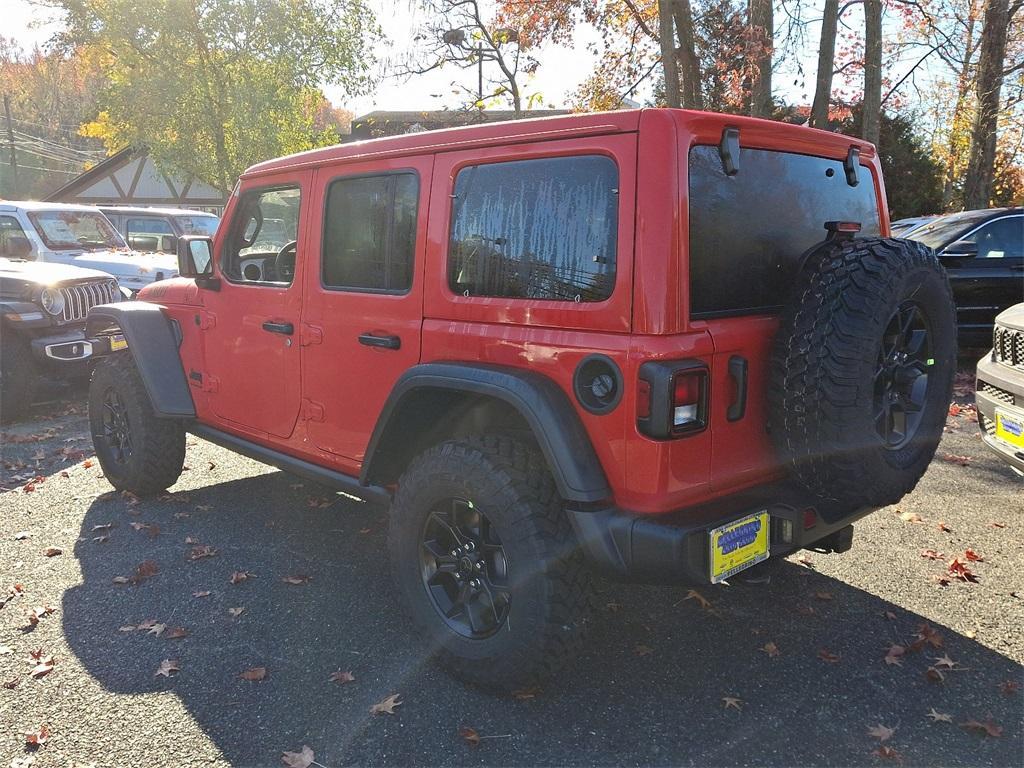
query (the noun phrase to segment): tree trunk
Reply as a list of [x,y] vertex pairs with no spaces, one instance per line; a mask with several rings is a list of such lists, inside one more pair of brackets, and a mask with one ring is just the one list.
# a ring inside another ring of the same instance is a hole
[[865,0],[865,54],[862,137],[876,146],[879,141],[881,100],[882,18],[882,0]]
[[772,49],[774,37],[773,8],[773,0],[748,0],[748,24],[751,32],[750,39],[753,46],[754,70],[752,77],[750,99],[750,111],[753,116],[770,117],[773,111],[772,92]]
[[681,107],[679,71],[675,52],[672,9],[673,0],[658,0],[659,22],[659,38],[664,76],[666,105],[671,108]]
[[1004,72],[1004,61],[1009,20],[1009,0],[987,0],[984,14],[977,82],[977,106],[971,139],[971,145],[965,184],[965,208],[970,209],[979,209],[988,207],[992,189],[996,144],[996,133]]
[[703,109],[703,97],[700,67],[696,52],[693,17],[690,0],[676,0],[672,4],[678,44],[680,75],[682,91],[682,107],[689,109]]
[[827,128],[834,69],[834,55],[837,31],[838,11],[838,0],[825,0],[820,38],[815,90],[808,125],[818,128]]
[[972,83],[971,76],[971,56],[974,49],[974,34],[977,21],[975,8],[976,4],[972,2],[968,16],[965,22],[965,55],[962,67],[958,75],[956,100],[950,122],[949,136],[946,149],[946,165],[943,189],[943,212],[951,209],[957,180],[963,167],[960,149],[963,145],[964,138],[970,131],[968,112],[968,98]]

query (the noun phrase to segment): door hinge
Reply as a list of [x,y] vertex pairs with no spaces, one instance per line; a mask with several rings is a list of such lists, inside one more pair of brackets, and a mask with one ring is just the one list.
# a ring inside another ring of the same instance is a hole
[[217,377],[207,373],[208,374],[202,374],[202,391],[212,393],[219,392],[219,380]]
[[216,319],[214,314],[206,310],[203,310],[195,314],[195,324],[202,330],[207,330],[216,326]]
[[301,328],[301,338],[300,340],[301,346],[308,346],[322,343],[323,339],[323,332],[322,328],[313,325],[303,324]]
[[303,415],[305,420],[312,422],[320,422],[324,421],[324,407],[321,403],[308,399],[303,399]]

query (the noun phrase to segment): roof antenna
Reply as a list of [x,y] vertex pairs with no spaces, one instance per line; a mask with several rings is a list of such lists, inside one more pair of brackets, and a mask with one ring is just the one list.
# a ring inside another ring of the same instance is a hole
[[727,176],[733,176],[737,174],[739,170],[739,157],[740,153],[739,136],[739,129],[735,127],[724,127],[718,149],[724,172]]

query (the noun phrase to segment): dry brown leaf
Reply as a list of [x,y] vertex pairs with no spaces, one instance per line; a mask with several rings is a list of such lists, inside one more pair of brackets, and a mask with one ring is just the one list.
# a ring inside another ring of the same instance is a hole
[[893,748],[883,744],[874,750],[873,750],[871,754],[881,758],[896,761],[898,762],[902,760],[902,755]]
[[824,648],[820,648],[818,654],[818,658],[829,663],[837,663],[841,660],[841,656],[832,652]]
[[27,746],[38,746],[44,744],[50,737],[50,732],[47,725],[43,724],[35,731],[25,732],[25,742]]
[[881,742],[887,741],[894,735],[896,728],[889,728],[881,724],[880,724],[868,729],[867,734],[872,737],[877,739]]
[[925,715],[934,722],[941,722],[952,723],[953,721],[951,715],[938,712],[932,707],[929,712]]
[[236,585],[256,576],[254,574],[247,571],[234,571],[230,578],[230,584]]
[[480,737],[477,731],[473,728],[464,726],[459,729],[458,734],[462,739],[472,746],[477,746],[480,742]]
[[941,521],[937,523],[937,529],[943,532],[949,533],[952,532],[952,528],[946,523]]
[[122,576],[115,576],[112,580],[114,584],[127,584],[131,581],[128,577]]
[[315,762],[315,754],[310,747],[304,745],[300,752],[288,752],[286,751],[282,753],[282,763],[288,768],[307,768]]
[[147,634],[159,636],[163,633],[166,628],[166,624],[162,623],[154,623],[146,627]]
[[282,582],[293,585],[305,585],[311,580],[311,576],[300,574],[298,575],[290,575],[282,578]]
[[940,657],[935,658],[935,668],[952,669],[959,663],[950,658],[947,653]]
[[690,588],[684,600],[695,600],[703,610],[711,608],[712,603],[696,590]]
[[542,693],[542,689],[538,686],[531,686],[531,687],[521,689],[511,692],[514,699],[521,700],[532,700]]
[[339,670],[329,675],[328,681],[343,684],[353,682],[355,679],[350,671],[345,671]]
[[940,560],[944,559],[945,555],[944,554],[933,549],[925,549],[921,551],[921,557],[923,557],[932,560]]
[[243,607],[234,607],[228,609],[228,613],[234,618],[238,618],[246,609]]
[[820,591],[815,593],[816,599],[823,601],[830,601],[834,599],[832,593],[825,591]]
[[62,554],[62,549],[55,547],[47,547],[44,551],[44,555],[47,557],[51,557],[58,556]]
[[54,656],[46,656],[38,659],[38,663],[34,667],[30,673],[31,677],[38,679],[46,675],[53,670],[55,662]]
[[18,541],[23,540],[30,538],[30,533],[27,531],[21,531],[14,534],[14,540]]
[[253,667],[242,672],[238,675],[243,679],[249,681],[260,681],[264,680],[267,674],[267,669],[264,667]]
[[915,512],[908,512],[910,511],[900,513],[900,519],[904,521],[909,523],[920,524],[924,522],[924,520],[920,515]]
[[977,583],[980,580],[968,566],[957,558],[953,558],[947,565],[947,570],[955,577],[965,582]]
[[984,558],[979,554],[972,549],[969,548],[965,550],[965,560],[973,562],[984,562]]
[[1018,692],[1021,688],[1021,684],[1019,681],[1011,680],[1005,680],[1000,685],[1000,691],[1005,695],[1010,696]]
[[892,665],[901,666],[903,662],[902,660],[907,648],[897,644],[892,644],[889,648],[884,658],[885,665],[894,666]]
[[372,715],[383,714],[387,714],[391,715],[395,714],[395,708],[399,706],[403,703],[400,699],[400,694],[393,694],[388,696],[379,702],[371,706],[369,711]]
[[205,590],[196,591],[191,594],[195,598],[202,598],[210,596],[212,592]]
[[780,656],[780,652],[777,646],[774,642],[769,642],[762,646],[759,650],[767,654],[769,658],[774,658]]
[[643,644],[636,644],[633,650],[634,654],[641,657],[652,654],[654,651],[654,649],[650,647]]
[[188,631],[183,627],[178,626],[167,629],[163,636],[167,639],[178,639],[186,637],[188,635]]
[[981,733],[988,737],[996,738],[1001,737],[1003,731],[1002,727],[989,720],[985,722],[982,722],[972,719],[959,724],[963,728]]
[[732,708],[740,711],[744,703],[742,700],[736,697],[726,696],[721,698],[724,703],[724,709]]
[[211,546],[206,545],[193,547],[187,555],[187,560],[194,561],[201,559],[215,556],[218,554],[218,550]]
[[972,457],[964,455],[960,455],[949,453],[945,453],[940,457],[945,461],[956,464],[960,466],[966,467],[973,461]]
[[942,683],[945,679],[944,673],[934,666],[931,666],[926,669],[925,674],[926,678],[931,682]]
[[157,574],[159,570],[157,563],[152,560],[146,560],[138,565],[134,574],[131,578],[132,584],[137,584]]
[[154,677],[159,676],[171,677],[172,673],[176,673],[180,671],[178,660],[164,659],[161,663],[154,675]]

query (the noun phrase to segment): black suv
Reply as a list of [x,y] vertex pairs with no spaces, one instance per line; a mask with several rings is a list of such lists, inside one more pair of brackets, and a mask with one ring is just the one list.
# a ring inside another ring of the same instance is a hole
[[121,301],[122,293],[115,278],[103,272],[67,265],[0,259],[0,407],[0,421],[8,422],[20,416],[30,404],[39,378],[46,374],[69,377],[87,374],[93,348],[84,335],[85,317],[92,306]]
[[959,343],[966,347],[986,347],[991,343],[995,316],[1009,307],[1024,301],[1024,207],[968,211],[940,216],[913,229],[903,236],[921,242],[937,251],[946,269],[953,290],[957,313]]

